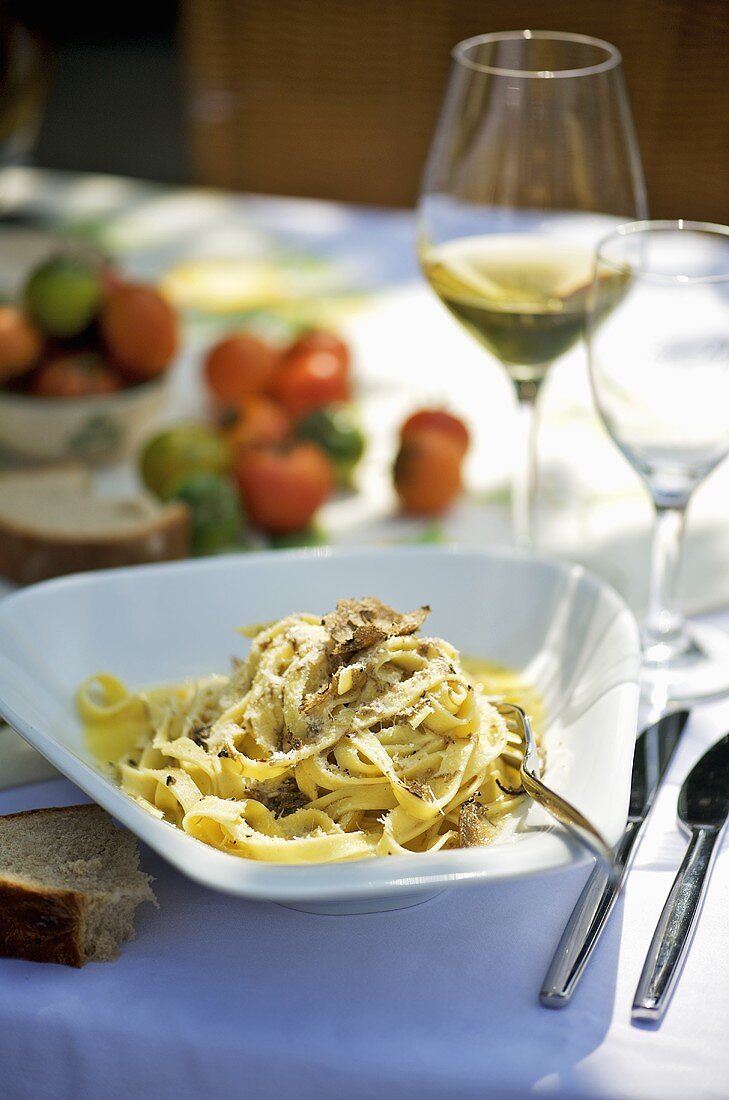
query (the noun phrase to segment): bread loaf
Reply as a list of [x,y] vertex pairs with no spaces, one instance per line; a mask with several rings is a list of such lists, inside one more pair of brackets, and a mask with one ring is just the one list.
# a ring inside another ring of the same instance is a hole
[[0,575],[19,584],[26,584],[66,573],[182,558],[189,554],[191,522],[188,509],[181,502],[161,505],[148,496],[120,499],[101,497],[94,492],[90,474],[82,464],[68,463],[61,466],[10,472],[0,475]]

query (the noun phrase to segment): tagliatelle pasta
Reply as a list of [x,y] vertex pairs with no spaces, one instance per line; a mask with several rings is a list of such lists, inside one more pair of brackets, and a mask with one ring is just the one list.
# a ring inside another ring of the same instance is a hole
[[88,730],[122,750],[112,766],[120,786],[149,811],[211,846],[248,858],[289,863],[316,862],[428,851],[489,842],[518,799],[518,753],[508,746],[505,722],[479,684],[470,682],[453,647],[441,639],[417,636],[427,609],[405,617],[372,599],[342,602],[325,619],[297,613],[255,631],[249,656],[227,677],[219,676],[171,687],[133,693],[108,673],[91,678],[79,688],[76,704]]

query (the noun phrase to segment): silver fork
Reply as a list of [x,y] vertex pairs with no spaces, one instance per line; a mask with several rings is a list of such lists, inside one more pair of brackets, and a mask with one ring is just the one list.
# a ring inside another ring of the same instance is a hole
[[573,834],[606,868],[611,878],[615,872],[612,850],[595,826],[574,806],[544,783],[540,776],[541,770],[539,756],[530,720],[521,707],[510,703],[496,703],[496,707],[511,726],[508,737],[508,743],[511,748],[520,750],[521,758],[519,765],[521,783],[528,795]]

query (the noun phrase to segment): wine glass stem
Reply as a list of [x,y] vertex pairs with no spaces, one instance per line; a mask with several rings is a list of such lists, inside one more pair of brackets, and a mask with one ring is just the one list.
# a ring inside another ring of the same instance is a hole
[[534,549],[536,541],[536,507],[538,484],[537,440],[538,436],[538,420],[537,399],[540,386],[535,380],[524,383],[516,382],[520,427],[517,458],[512,489],[512,516],[517,549],[528,550]]
[[679,506],[673,505],[667,507],[655,501],[656,517],[652,548],[649,607],[648,615],[643,628],[643,646],[645,659],[652,663],[661,663],[668,661],[682,653],[689,647],[690,641],[686,633],[684,616],[678,608],[677,592],[686,515],[687,501]]

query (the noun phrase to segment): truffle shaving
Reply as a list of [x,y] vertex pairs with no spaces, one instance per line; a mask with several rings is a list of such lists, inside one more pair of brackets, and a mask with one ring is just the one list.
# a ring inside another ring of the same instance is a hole
[[458,830],[460,846],[464,847],[481,846],[489,843],[496,834],[497,829],[487,816],[485,806],[471,798],[462,804],[459,814]]
[[431,609],[426,605],[410,613],[401,614],[372,596],[359,599],[347,599],[338,601],[335,611],[324,616],[322,623],[330,637],[330,661],[334,669],[347,662],[356,654],[389,638],[410,635],[419,630]]

